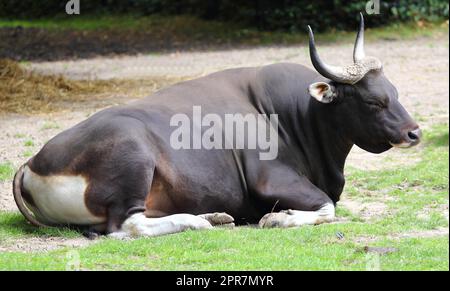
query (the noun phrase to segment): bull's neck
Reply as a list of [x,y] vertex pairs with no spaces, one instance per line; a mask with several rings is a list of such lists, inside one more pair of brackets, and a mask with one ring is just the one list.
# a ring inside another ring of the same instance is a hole
[[287,118],[282,118],[284,123],[282,127],[288,131],[291,131],[289,144],[298,155],[302,163],[306,163],[301,170],[306,174],[313,183],[330,196],[333,201],[337,202],[345,184],[344,173],[344,168],[346,159],[353,145],[350,140],[346,137],[342,128],[339,128],[339,115],[335,112],[335,107],[329,104],[322,104],[308,97],[308,99],[299,101],[294,108],[298,108],[296,112],[288,109],[289,106],[285,108],[284,112],[278,112],[282,116],[290,116]]
[[323,104],[313,99],[307,93],[309,84],[321,80],[317,74],[296,65],[275,65],[267,68],[265,72],[257,75],[257,79],[248,85],[250,100],[260,113],[271,114],[278,114],[280,137],[286,146],[287,160],[300,173],[308,177],[310,181],[330,196],[334,203],[338,200],[344,185],[344,172],[345,161],[353,145],[351,141],[346,136],[340,120],[341,115],[337,112],[337,107],[332,104]]
[[[326,185],[328,193],[335,202],[338,200],[344,186],[345,181],[344,176],[344,168],[346,159],[353,145],[349,138],[346,135],[344,129],[340,127],[343,123],[338,119],[342,117],[338,112],[335,112],[337,107],[330,104],[323,104],[316,101],[311,98],[308,103],[308,114],[305,118],[304,122],[309,123],[312,130],[312,138],[308,140],[316,153],[318,157],[313,157],[311,167],[314,168],[315,178],[319,184]],[[315,164],[314,162],[317,158],[320,159],[320,164]]]

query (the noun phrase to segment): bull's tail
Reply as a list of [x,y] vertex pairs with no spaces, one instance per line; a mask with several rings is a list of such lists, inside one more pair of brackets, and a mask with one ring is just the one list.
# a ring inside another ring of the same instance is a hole
[[14,177],[13,184],[13,191],[14,199],[19,210],[26,219],[33,225],[39,227],[48,227],[48,226],[38,221],[36,218],[25,204],[22,194],[22,183],[24,174],[24,170],[26,163],[19,168]]

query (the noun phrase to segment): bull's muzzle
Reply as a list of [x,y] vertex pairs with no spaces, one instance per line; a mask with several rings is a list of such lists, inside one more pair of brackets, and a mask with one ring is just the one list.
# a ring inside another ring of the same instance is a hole
[[422,136],[422,132],[420,128],[417,128],[413,130],[408,132],[408,137],[410,140],[411,147],[412,146],[414,146],[420,143]]
[[418,127],[416,127],[416,128],[410,131],[408,131],[405,137],[403,142],[399,143],[394,143],[390,142],[393,147],[402,148],[407,148],[415,146],[419,144],[421,140],[422,136],[422,132],[420,128]]

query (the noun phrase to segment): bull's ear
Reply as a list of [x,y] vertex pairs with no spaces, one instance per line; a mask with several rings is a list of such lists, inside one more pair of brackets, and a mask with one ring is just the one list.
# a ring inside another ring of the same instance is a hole
[[327,83],[323,82],[317,82],[312,84],[311,84],[308,89],[310,95],[320,102],[325,103],[329,103],[333,101],[337,96],[337,95],[333,86]]

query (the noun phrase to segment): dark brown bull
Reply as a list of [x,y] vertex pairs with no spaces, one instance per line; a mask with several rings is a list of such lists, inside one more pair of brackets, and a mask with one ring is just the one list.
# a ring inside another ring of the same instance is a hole
[[[278,226],[287,227],[331,221],[334,217],[334,208],[344,187],[343,169],[347,155],[354,144],[372,153],[382,153],[393,146],[408,147],[418,144],[421,135],[418,127],[399,102],[397,90],[384,75],[380,61],[364,54],[364,28],[362,16],[354,52],[354,63],[347,67],[333,67],[320,60],[315,47],[313,34],[310,29],[310,49],[312,62],[317,72],[300,65],[286,63],[260,67],[227,70],[194,80],[181,83],[160,91],[149,97],[127,105],[108,108],[54,137],[17,172],[14,181],[14,194],[19,208],[29,221],[37,225],[78,225],[87,226],[96,231],[117,236],[157,235],[191,229],[209,228],[213,225],[235,221],[239,223],[259,223],[264,227]],[[203,114],[262,114],[278,116],[278,154],[275,159],[263,160],[259,158],[260,149],[175,149],[169,140],[175,128],[170,125],[172,116],[183,113],[192,118],[194,106],[200,106]],[[217,212],[230,214],[212,214]]]

